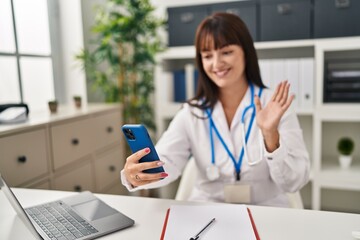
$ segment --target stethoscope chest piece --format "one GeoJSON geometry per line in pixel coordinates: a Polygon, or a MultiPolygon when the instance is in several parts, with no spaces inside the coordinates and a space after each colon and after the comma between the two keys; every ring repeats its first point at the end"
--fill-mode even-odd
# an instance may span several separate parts
{"type": "Polygon", "coordinates": [[[211,181],[213,181],[219,179],[220,175],[219,168],[217,166],[213,165],[212,165],[208,167],[207,166],[206,172],[207,178],[211,181]]]}

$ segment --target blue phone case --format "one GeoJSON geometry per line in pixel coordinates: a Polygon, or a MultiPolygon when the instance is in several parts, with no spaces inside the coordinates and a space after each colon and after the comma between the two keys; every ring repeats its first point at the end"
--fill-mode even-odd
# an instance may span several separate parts
{"type": "MultiPolygon", "coordinates": [[[[133,153],[137,152],[138,151],[147,147],[150,148],[150,153],[140,159],[139,162],[148,162],[155,161],[159,160],[159,158],[156,151],[151,139],[146,129],[143,125],[139,124],[126,124],[122,126],[122,130],[130,148],[133,153]]],[[[156,167],[158,168],[149,169],[142,171],[145,173],[157,173],[164,172],[164,171],[163,167],[156,167]]]]}

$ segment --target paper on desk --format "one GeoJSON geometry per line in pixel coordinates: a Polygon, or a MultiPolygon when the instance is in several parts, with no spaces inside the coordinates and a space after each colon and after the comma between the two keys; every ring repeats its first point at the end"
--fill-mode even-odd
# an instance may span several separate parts
{"type": "Polygon", "coordinates": [[[222,205],[195,206],[189,205],[174,205],[170,207],[170,209],[164,240],[188,240],[199,232],[212,218],[216,218],[215,222],[201,234],[199,239],[214,240],[225,239],[252,240],[256,240],[256,238],[247,209],[246,205],[229,205],[226,204],[222,205]]]}

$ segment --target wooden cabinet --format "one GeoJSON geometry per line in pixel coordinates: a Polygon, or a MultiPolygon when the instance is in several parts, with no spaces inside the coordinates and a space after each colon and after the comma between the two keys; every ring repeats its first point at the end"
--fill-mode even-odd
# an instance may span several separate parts
{"type": "Polygon", "coordinates": [[[96,138],[94,127],[94,122],[93,118],[84,118],[86,119],[75,120],[69,121],[71,122],[62,123],[51,126],[51,134],[53,154],[53,162],[55,170],[59,168],[91,153],[90,149],[94,149],[95,138],[96,138]]]}
{"type": "Polygon", "coordinates": [[[102,154],[98,155],[94,165],[96,174],[95,173],[96,181],[96,190],[101,192],[108,187],[113,183],[117,181],[120,181],[119,174],[123,166],[119,160],[120,155],[121,157],[122,149],[118,148],[119,149],[114,149],[110,151],[108,151],[102,154]]]}
{"type": "Polygon", "coordinates": [[[96,149],[100,149],[112,143],[120,141],[121,137],[121,130],[120,132],[121,124],[121,117],[120,112],[113,112],[106,114],[102,114],[94,118],[94,125],[96,126],[94,129],[96,149]]]}
{"type": "Polygon", "coordinates": [[[12,186],[18,186],[34,179],[48,174],[48,168],[49,160],[47,156],[46,133],[44,127],[36,130],[25,132],[3,137],[0,138],[0,150],[1,154],[0,169],[1,173],[12,186]]]}
{"type": "MultiPolygon", "coordinates": [[[[124,149],[121,134],[121,106],[117,104],[90,104],[80,109],[76,109],[72,106],[60,106],[57,114],[52,114],[48,112],[36,113],[30,113],[29,120],[25,123],[13,125],[0,125],[0,149],[1,155],[0,172],[8,182],[10,186],[73,191],[79,191],[88,190],[96,192],[105,192],[114,187],[121,188],[119,173],[125,162],[124,149]]],[[[117,191],[125,193],[127,191],[117,191]]]]}
{"type": "Polygon", "coordinates": [[[79,167],[69,171],[61,175],[54,178],[54,185],[53,189],[59,190],[74,191],[80,192],[85,190],[94,191],[94,183],[92,183],[96,180],[93,178],[94,174],[93,175],[92,167],[90,162],[87,162],[87,163],[79,167]]]}

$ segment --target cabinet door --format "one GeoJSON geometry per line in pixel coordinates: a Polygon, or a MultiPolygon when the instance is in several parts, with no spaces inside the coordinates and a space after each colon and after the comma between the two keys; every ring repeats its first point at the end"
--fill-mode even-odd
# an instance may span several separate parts
{"type": "Polygon", "coordinates": [[[57,125],[51,127],[53,153],[54,169],[57,169],[87,155],[91,154],[94,148],[95,139],[96,137],[94,129],[94,123],[93,119],[84,119],[80,120],[73,121],[69,123],[57,125]]]}
{"type": "Polygon", "coordinates": [[[311,37],[311,12],[312,6],[310,0],[272,0],[274,1],[266,0],[260,0],[260,40],[263,41],[288,40],[297,39],[307,39],[311,37]]]}
{"type": "Polygon", "coordinates": [[[0,138],[0,151],[1,155],[0,168],[1,173],[8,182],[10,186],[18,186],[31,180],[48,172],[48,166],[46,138],[45,130],[43,129],[38,130],[14,135],[13,135],[0,138]]]}
{"type": "Polygon", "coordinates": [[[195,36],[197,27],[204,18],[208,15],[209,11],[209,5],[200,5],[198,6],[194,6],[178,7],[168,8],[168,20],[169,42],[169,46],[185,46],[194,44],[195,36]]]}
{"type": "Polygon", "coordinates": [[[120,181],[120,174],[119,176],[120,171],[123,167],[124,163],[124,159],[123,152],[120,148],[117,148],[113,150],[105,153],[98,157],[95,163],[96,188],[99,192],[111,184],[117,181],[120,181]]]}
{"type": "Polygon", "coordinates": [[[109,113],[95,117],[95,131],[96,148],[99,149],[120,140],[121,138],[121,118],[120,111],[114,111],[116,112],[109,113]]]}
{"type": "Polygon", "coordinates": [[[58,190],[73,191],[75,191],[79,192],[87,190],[92,191],[94,190],[92,177],[93,175],[91,166],[90,162],[82,166],[75,169],[55,178],[54,181],[54,188],[58,190]]]}

